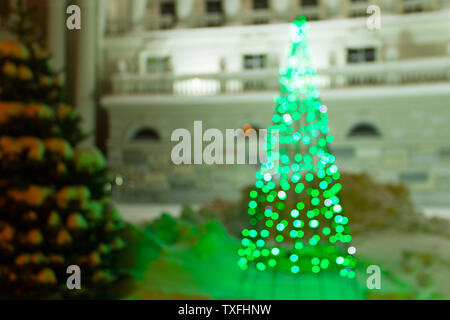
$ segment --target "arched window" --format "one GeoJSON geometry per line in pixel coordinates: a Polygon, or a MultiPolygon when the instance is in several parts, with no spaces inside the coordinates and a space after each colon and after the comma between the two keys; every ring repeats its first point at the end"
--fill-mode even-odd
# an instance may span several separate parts
{"type": "Polygon", "coordinates": [[[381,134],[378,129],[374,125],[367,123],[360,123],[362,124],[358,124],[351,129],[348,135],[350,137],[377,137],[381,136],[381,134]]]}
{"type": "Polygon", "coordinates": [[[159,133],[155,130],[151,128],[146,127],[135,131],[131,138],[132,141],[159,141],[160,139],[159,133]]]}

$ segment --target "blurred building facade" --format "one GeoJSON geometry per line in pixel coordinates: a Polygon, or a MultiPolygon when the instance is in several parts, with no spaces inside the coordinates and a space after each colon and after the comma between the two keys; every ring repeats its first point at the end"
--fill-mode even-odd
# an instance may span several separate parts
{"type": "Polygon", "coordinates": [[[284,66],[290,22],[301,14],[309,18],[310,42],[315,66],[318,70],[322,100],[328,106],[331,131],[336,138],[331,148],[342,171],[366,172],[378,181],[404,184],[409,187],[415,202],[423,206],[450,206],[450,0],[125,0],[71,1],[47,0],[65,4],[76,3],[82,7],[83,30],[66,32],[64,41],[69,42],[65,56],[76,104],[87,119],[86,128],[106,128],[103,139],[110,164],[117,175],[115,193],[118,200],[126,202],[202,202],[215,197],[238,197],[241,188],[253,183],[257,165],[174,165],[170,158],[171,150],[176,143],[171,141],[171,133],[178,128],[193,130],[194,121],[203,120],[203,128],[236,129],[251,124],[255,129],[270,126],[274,95],[278,92],[278,69],[284,66]],[[373,30],[367,26],[367,7],[375,5],[381,9],[381,27],[373,30]]]}
{"type": "Polygon", "coordinates": [[[108,111],[110,128],[107,146],[110,163],[120,175],[118,193],[125,200],[195,201],[216,196],[235,197],[241,188],[254,182],[255,165],[176,166],[171,163],[170,152],[175,143],[171,141],[171,134],[176,127],[192,129],[194,120],[203,120],[203,128],[241,128],[248,123],[256,127],[266,127],[270,124],[274,94],[278,91],[278,71],[284,64],[290,22],[301,14],[309,18],[310,42],[316,67],[321,78],[322,101],[329,107],[330,127],[336,139],[332,149],[344,171],[366,172],[379,181],[401,183],[409,187],[416,202],[426,206],[450,204],[450,89],[450,1],[429,0],[365,1],[233,0],[131,1],[110,1],[104,39],[100,47],[104,93],[101,103],[108,111]],[[367,26],[367,9],[372,3],[381,7],[381,29],[371,31],[367,26]]]}

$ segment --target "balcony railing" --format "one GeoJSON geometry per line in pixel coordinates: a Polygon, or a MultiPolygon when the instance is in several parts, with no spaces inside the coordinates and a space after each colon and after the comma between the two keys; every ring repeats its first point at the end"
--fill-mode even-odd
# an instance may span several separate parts
{"type": "MultiPolygon", "coordinates": [[[[226,72],[211,74],[179,75],[168,73],[143,75],[133,74],[117,74],[112,77],[112,94],[165,94],[187,96],[203,96],[230,93],[237,93],[257,91],[276,91],[279,87],[278,79],[280,74],[277,69],[263,69],[259,70],[249,70],[231,73],[226,72]]],[[[319,87],[324,88],[340,88],[356,86],[391,85],[400,85],[414,83],[425,83],[450,81],[450,57],[421,59],[348,65],[341,67],[332,67],[318,71],[319,77],[319,87]]]]}
{"type": "MultiPolygon", "coordinates": [[[[290,22],[299,15],[305,15],[309,20],[342,18],[342,16],[351,17],[367,17],[367,7],[372,4],[379,5],[384,15],[389,14],[395,14],[410,13],[428,11],[444,10],[449,8],[448,1],[428,0],[406,0],[384,1],[371,0],[361,1],[332,1],[329,3],[340,2],[339,6],[324,4],[330,1],[318,1],[316,6],[308,6],[298,7],[292,11],[293,15],[286,15],[286,22],[290,22]],[[395,2],[395,6],[391,4],[395,2]]],[[[219,16],[205,12],[196,12],[193,9],[192,21],[183,25],[184,28],[189,27],[200,27],[226,25],[230,22],[232,24],[258,24],[276,22],[281,22],[273,18],[276,14],[274,9],[254,9],[237,16],[231,21],[227,21],[226,15],[219,16]]],[[[178,25],[176,16],[161,16],[159,13],[150,11],[144,14],[141,29],[150,30],[173,28],[178,25]]],[[[117,17],[109,17],[107,23],[107,33],[111,36],[118,34],[125,33],[132,30],[133,25],[130,21],[126,11],[117,14],[117,17]]]]}

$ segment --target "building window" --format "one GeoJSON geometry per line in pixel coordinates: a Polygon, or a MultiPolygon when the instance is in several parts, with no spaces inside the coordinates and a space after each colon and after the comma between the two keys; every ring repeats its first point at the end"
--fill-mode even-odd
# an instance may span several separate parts
{"type": "Polygon", "coordinates": [[[212,13],[212,14],[216,13],[220,13],[219,14],[223,12],[222,3],[222,1],[220,0],[207,0],[206,5],[206,9],[207,13],[212,13]]]}
{"type": "Polygon", "coordinates": [[[146,61],[146,73],[161,73],[170,71],[170,64],[169,57],[148,57],[146,61]]]}
{"type": "Polygon", "coordinates": [[[159,27],[162,29],[168,29],[173,28],[176,24],[176,13],[175,0],[161,0],[160,5],[160,16],[159,27]]]}
{"type": "Polygon", "coordinates": [[[370,124],[366,123],[362,123],[355,126],[351,129],[348,135],[350,137],[380,137],[381,135],[378,129],[374,126],[370,124]]]}
{"type": "Polygon", "coordinates": [[[159,133],[155,130],[151,128],[145,127],[147,128],[142,128],[138,130],[132,135],[131,140],[134,141],[159,141],[160,139],[159,133]]]}
{"type": "Polygon", "coordinates": [[[418,13],[426,11],[424,6],[426,1],[404,0],[402,2],[403,9],[403,13],[407,14],[412,13],[418,13]]]}
{"type": "MultiPolygon", "coordinates": [[[[267,67],[267,55],[263,54],[259,54],[257,55],[244,55],[243,66],[245,70],[254,70],[263,69],[267,67]]],[[[267,89],[267,81],[258,79],[256,80],[249,79],[243,81],[244,87],[244,91],[253,91],[257,90],[258,91],[267,89]]]]}
{"type": "Polygon", "coordinates": [[[354,148],[350,147],[338,147],[334,148],[328,147],[328,152],[333,155],[337,158],[352,158],[356,157],[356,152],[354,148]]]}
{"type": "Polygon", "coordinates": [[[428,181],[429,177],[428,173],[424,172],[410,172],[408,173],[400,173],[399,178],[400,182],[405,184],[416,183],[423,183],[428,181]]]}
{"type": "Polygon", "coordinates": [[[319,0],[299,0],[299,4],[302,9],[303,9],[301,13],[308,21],[315,21],[320,19],[320,14],[318,6],[319,6],[319,0]]]}
{"type": "Polygon", "coordinates": [[[366,10],[364,9],[362,10],[354,10],[353,12],[353,10],[347,15],[351,18],[353,18],[366,17],[367,15],[366,10]]]}
{"type": "Polygon", "coordinates": [[[260,55],[244,55],[244,69],[250,70],[253,69],[262,69],[267,67],[267,55],[263,54],[258,54],[260,55]]]}
{"type": "Polygon", "coordinates": [[[318,0],[300,0],[301,6],[304,7],[313,7],[318,6],[318,0]]]}
{"type": "Polygon", "coordinates": [[[171,0],[163,0],[160,5],[160,14],[164,16],[165,15],[175,16],[175,1],[171,0]]]}
{"type": "Polygon", "coordinates": [[[205,23],[207,27],[215,27],[223,25],[224,21],[222,0],[206,0],[206,10],[207,14],[205,18],[206,19],[206,23],[205,23]]]}
{"type": "Polygon", "coordinates": [[[419,4],[420,5],[409,5],[404,8],[403,11],[406,14],[415,13],[419,13],[424,11],[424,7],[419,4]]]}
{"type": "Polygon", "coordinates": [[[253,0],[253,9],[256,10],[264,10],[269,9],[269,7],[268,0],[253,0]]]}
{"type": "Polygon", "coordinates": [[[347,49],[347,62],[350,63],[357,63],[374,62],[376,59],[376,49],[374,48],[359,48],[357,49],[347,49]]]}

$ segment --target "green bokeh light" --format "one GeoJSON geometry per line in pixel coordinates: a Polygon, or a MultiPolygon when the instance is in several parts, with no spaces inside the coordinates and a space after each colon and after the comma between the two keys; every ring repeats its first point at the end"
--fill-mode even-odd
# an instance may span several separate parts
{"type": "Polygon", "coordinates": [[[273,124],[268,128],[267,153],[267,160],[255,175],[256,179],[254,190],[249,191],[248,211],[251,227],[242,231],[242,248],[239,252],[239,266],[244,270],[251,264],[261,271],[269,267],[280,267],[287,262],[292,273],[307,272],[317,273],[325,269],[339,270],[341,275],[350,278],[355,277],[355,273],[351,270],[357,263],[352,254],[347,255],[346,246],[352,239],[347,219],[338,195],[343,186],[337,181],[340,179],[339,166],[334,155],[329,152],[328,145],[334,142],[334,137],[329,132],[328,107],[321,103],[316,70],[311,63],[312,58],[308,42],[306,19],[300,18],[293,22],[290,34],[291,43],[288,50],[287,67],[280,69],[280,94],[274,97],[274,113],[272,117],[273,124]],[[313,257],[301,258],[308,252],[320,252],[323,245],[329,246],[332,250],[321,256],[315,253],[313,257]],[[336,253],[335,248],[342,246],[345,253],[336,253]],[[278,136],[270,135],[277,129],[278,136]],[[279,149],[272,147],[278,143],[279,149]]]}

